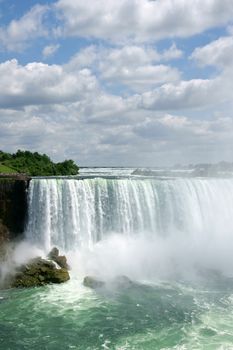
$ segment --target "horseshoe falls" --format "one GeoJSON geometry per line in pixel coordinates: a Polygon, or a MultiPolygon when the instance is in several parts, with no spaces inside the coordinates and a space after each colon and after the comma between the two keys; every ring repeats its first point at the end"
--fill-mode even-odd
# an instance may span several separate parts
{"type": "MultiPolygon", "coordinates": [[[[113,265],[122,266],[123,270],[113,269],[112,273],[123,273],[130,268],[134,278],[146,278],[161,272],[192,272],[187,268],[196,267],[221,268],[225,271],[233,268],[233,263],[231,247],[233,223],[233,179],[191,179],[183,178],[168,179],[142,178],[136,179],[131,177],[114,179],[102,178],[95,178],[79,180],[71,179],[34,179],[30,185],[29,196],[29,218],[26,233],[27,240],[48,251],[55,245],[67,253],[73,250],[73,257],[75,252],[90,251],[89,259],[94,259],[96,253],[99,261],[113,265]],[[136,276],[141,270],[140,266],[145,263],[148,267],[147,271],[143,266],[143,275],[136,276]],[[118,254],[112,256],[111,251],[118,254]],[[159,270],[155,264],[160,264],[159,270]],[[133,261],[135,269],[131,266],[133,261]]],[[[94,270],[96,274],[103,275],[107,269],[94,270]]],[[[99,265],[96,260],[95,266],[99,265]]]]}
{"type": "Polygon", "coordinates": [[[25,241],[16,249],[26,254],[40,251],[44,255],[55,245],[66,255],[71,266],[71,280],[64,284],[26,290],[0,291],[0,348],[7,349],[72,349],[88,350],[107,349],[121,350],[126,349],[146,350],[167,349],[233,349],[233,178],[215,178],[135,176],[118,172],[106,174],[97,170],[76,178],[36,178],[31,181],[28,193],[28,221],[25,233],[25,241]],[[83,286],[82,281],[87,274],[106,282],[106,287],[93,291],[83,286]],[[119,276],[127,276],[132,283],[117,283],[119,276]]]}

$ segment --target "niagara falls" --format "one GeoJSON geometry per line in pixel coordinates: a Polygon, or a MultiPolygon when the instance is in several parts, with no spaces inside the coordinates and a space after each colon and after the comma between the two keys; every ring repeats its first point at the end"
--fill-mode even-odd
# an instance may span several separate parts
{"type": "Polygon", "coordinates": [[[35,288],[1,291],[1,318],[4,323],[2,334],[2,346],[9,349],[28,348],[25,338],[37,349],[54,349],[58,340],[61,347],[84,349],[189,349],[193,348],[214,349],[223,344],[227,350],[231,344],[232,318],[233,259],[232,255],[233,201],[233,180],[229,177],[160,176],[134,175],[133,168],[86,169],[80,169],[79,176],[65,177],[47,177],[31,178],[28,190],[28,214],[23,241],[16,245],[7,266],[13,269],[15,264],[22,264],[37,255],[44,256],[55,246],[66,256],[71,267],[69,281],[60,285],[51,285],[35,288]],[[85,278],[93,279],[89,285],[82,284],[85,278]],[[4,332],[13,332],[11,338],[3,336],[4,332]]]}
{"type": "Polygon", "coordinates": [[[0,350],[233,350],[233,0],[0,0],[0,350]]]}

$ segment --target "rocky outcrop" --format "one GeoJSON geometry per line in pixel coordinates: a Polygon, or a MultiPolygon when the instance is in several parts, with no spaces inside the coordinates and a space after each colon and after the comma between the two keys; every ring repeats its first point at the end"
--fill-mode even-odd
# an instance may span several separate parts
{"type": "Polygon", "coordinates": [[[0,247],[5,243],[9,241],[10,235],[8,228],[3,224],[1,218],[0,220],[0,247]]]}
{"type": "MultiPolygon", "coordinates": [[[[12,287],[31,287],[42,286],[47,284],[56,283],[62,283],[68,281],[70,278],[67,268],[62,267],[58,267],[56,261],[53,260],[48,260],[38,257],[31,260],[26,264],[18,267],[16,273],[12,279],[10,285],[12,287]]],[[[57,250],[58,254],[55,258],[59,258],[59,251],[57,250]]],[[[53,253],[56,248],[53,248],[53,253]]],[[[66,262],[67,266],[66,257],[64,257],[66,262]]],[[[51,251],[50,253],[50,259],[51,259],[51,251]]]]}
{"type": "Polygon", "coordinates": [[[125,289],[130,287],[134,284],[133,283],[127,276],[121,275],[123,276],[118,276],[111,280],[108,280],[107,282],[100,280],[93,276],[86,276],[83,281],[83,285],[92,289],[96,289],[104,287],[118,289],[125,289]]]}
{"type": "Polygon", "coordinates": [[[132,280],[130,280],[127,276],[121,275],[122,276],[118,276],[113,280],[111,282],[112,287],[121,289],[125,289],[130,287],[134,284],[132,280]]]}
{"type": "Polygon", "coordinates": [[[24,231],[26,221],[27,217],[27,191],[30,179],[31,178],[20,176],[13,177],[7,176],[0,176],[0,219],[2,223],[7,229],[9,233],[9,238],[12,239],[20,237],[24,231]]]}
{"type": "Polygon", "coordinates": [[[70,268],[70,266],[68,265],[66,256],[63,256],[59,255],[59,251],[58,248],[54,247],[50,252],[48,255],[48,258],[53,260],[54,261],[62,268],[69,270],[70,268]]]}
{"type": "MultiPolygon", "coordinates": [[[[7,251],[7,245],[9,242],[10,238],[10,234],[8,228],[3,224],[1,220],[0,221],[0,266],[3,260],[4,261],[6,259],[7,251]]],[[[1,268],[0,270],[0,280],[1,278],[1,268]]]]}
{"type": "Polygon", "coordinates": [[[103,287],[105,284],[106,283],[102,281],[97,279],[96,277],[90,276],[86,276],[83,281],[83,285],[86,287],[88,287],[92,289],[95,289],[103,287]]]}

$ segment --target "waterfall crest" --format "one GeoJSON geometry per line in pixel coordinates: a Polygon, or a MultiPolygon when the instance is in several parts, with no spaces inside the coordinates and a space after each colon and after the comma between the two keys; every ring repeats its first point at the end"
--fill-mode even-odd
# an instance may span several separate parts
{"type": "Polygon", "coordinates": [[[165,237],[175,233],[193,237],[198,240],[203,235],[221,239],[224,235],[230,235],[233,230],[233,179],[200,179],[194,178],[160,179],[136,179],[132,178],[118,179],[96,178],[92,179],[32,179],[28,195],[29,201],[29,215],[26,233],[27,239],[48,250],[53,244],[65,250],[69,250],[84,246],[90,246],[114,233],[130,236],[136,235],[150,237],[158,236],[165,237]]]}

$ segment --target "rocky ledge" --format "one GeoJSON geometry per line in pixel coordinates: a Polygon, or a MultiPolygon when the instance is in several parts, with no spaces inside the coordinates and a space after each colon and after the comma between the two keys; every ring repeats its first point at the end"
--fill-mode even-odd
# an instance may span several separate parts
{"type": "Polygon", "coordinates": [[[27,263],[17,268],[17,271],[13,278],[11,283],[11,287],[15,288],[16,287],[31,287],[42,286],[47,284],[56,283],[62,283],[68,281],[70,278],[68,270],[68,266],[65,256],[59,256],[59,252],[57,248],[53,248],[48,256],[48,260],[40,257],[35,258],[31,260],[27,263]],[[56,253],[54,258],[54,252],[56,253]],[[59,264],[59,260],[62,262],[59,264]]]}

